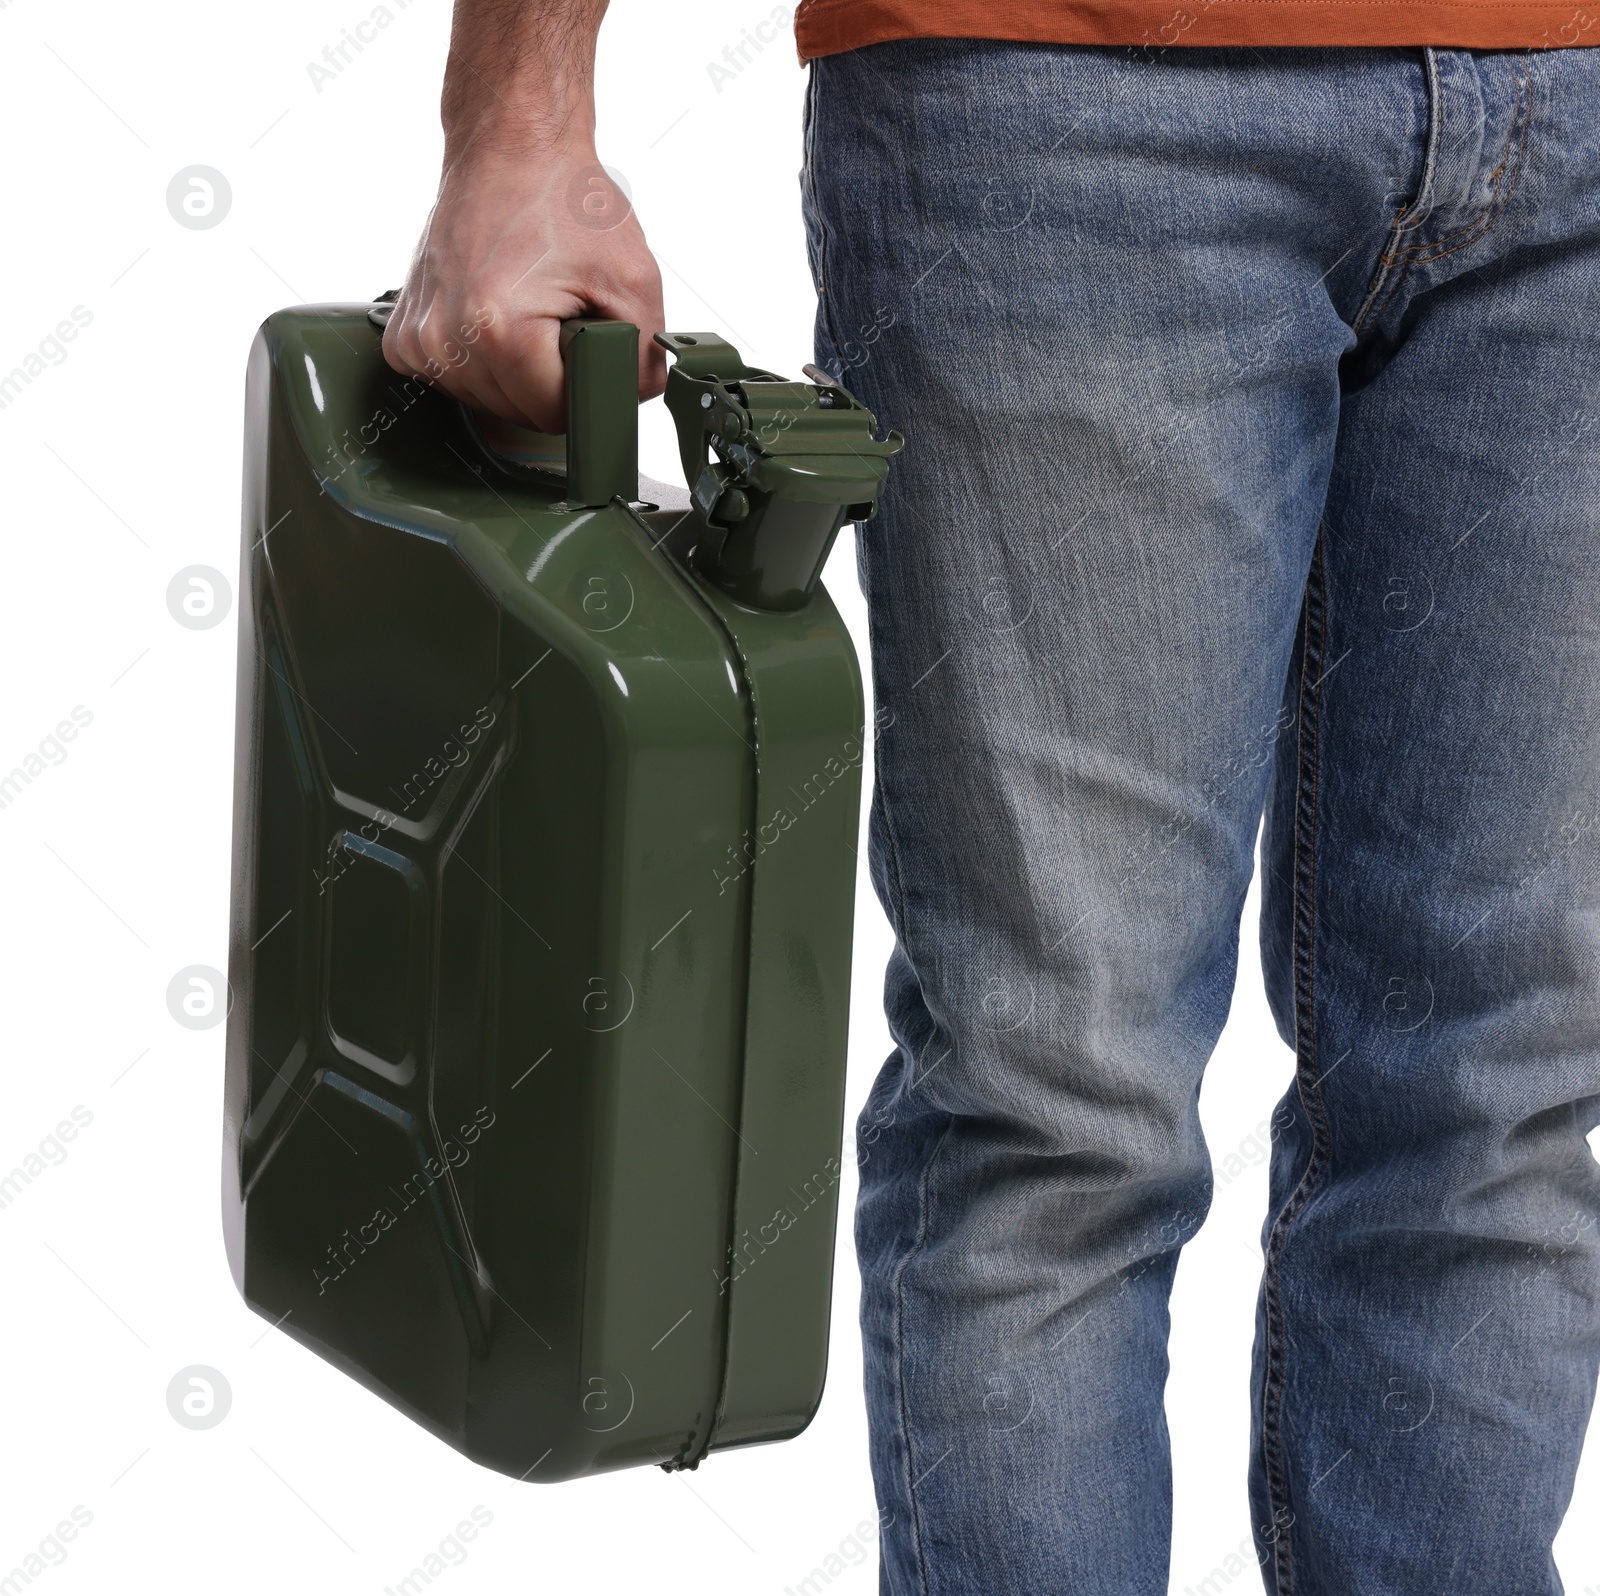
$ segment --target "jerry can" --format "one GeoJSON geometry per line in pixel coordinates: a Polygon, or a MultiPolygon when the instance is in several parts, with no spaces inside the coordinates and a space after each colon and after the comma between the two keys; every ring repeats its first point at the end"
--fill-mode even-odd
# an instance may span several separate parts
{"type": "Polygon", "coordinates": [[[264,323],[248,363],[223,1182],[225,1243],[235,1284],[253,1309],[478,1463],[544,1482],[642,1463],[693,1468],[710,1449],[795,1436],[818,1407],[825,1370],[840,1153],[863,709],[855,650],[817,574],[842,523],[872,514],[899,439],[821,371],[802,384],[753,367],[713,334],[662,335],[688,494],[638,478],[636,328],[591,320],[563,326],[569,427],[564,440],[480,420],[423,379],[400,378],[380,354],[383,303],[291,308],[264,323]]]}

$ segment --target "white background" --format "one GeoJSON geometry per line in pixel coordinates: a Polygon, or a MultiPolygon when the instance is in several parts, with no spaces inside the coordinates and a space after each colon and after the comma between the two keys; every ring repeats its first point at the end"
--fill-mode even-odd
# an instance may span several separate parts
{"type": "MultiPolygon", "coordinates": [[[[382,1593],[479,1505],[493,1521],[429,1590],[762,1593],[797,1585],[870,1515],[852,1256],[841,1227],[830,1386],[818,1419],[799,1441],[717,1457],[688,1477],[644,1470],[551,1487],[517,1486],[468,1462],[251,1314],[235,1296],[223,1254],[218,1205],[223,1030],[184,1030],[167,1013],[167,983],[185,965],[226,966],[235,621],[189,631],[168,614],[166,588],[179,569],[203,563],[236,578],[243,362],[257,323],[276,306],[364,298],[397,284],[433,193],[441,144],[436,110],[449,0],[388,0],[395,21],[318,92],[306,66],[372,11],[366,0],[144,6],[0,0],[0,137],[6,150],[0,374],[21,362],[78,306],[93,320],[0,414],[6,569],[0,592],[0,771],[20,761],[79,705],[93,720],[0,817],[6,1025],[11,1039],[0,1081],[0,1173],[22,1160],[79,1104],[93,1121],[0,1215],[0,1578],[78,1505],[93,1521],[28,1589],[382,1593]],[[233,192],[228,216],[207,231],[179,227],[165,204],[172,175],[196,163],[222,171],[233,192]],[[168,1381],[194,1363],[222,1370],[234,1397],[223,1423],[193,1432],[168,1416],[168,1381]]],[[[762,0],[703,5],[615,0],[601,45],[601,158],[624,173],[664,271],[669,325],[723,331],[753,360],[792,374],[811,356],[812,297],[797,214],[801,73],[786,33],[719,89],[707,67],[774,9],[762,0]]],[[[1253,896],[1246,909],[1238,995],[1201,1104],[1219,1175],[1214,1211],[1178,1273],[1170,1398],[1177,1495],[1172,1591],[1254,1592],[1257,1575],[1224,1561],[1246,1541],[1247,1376],[1265,1175],[1253,1134],[1286,1084],[1290,1067],[1260,993],[1253,896]],[[1227,1180],[1224,1159],[1243,1147],[1245,1172],[1227,1180]]],[[[862,880],[850,1087],[853,1115],[888,1045],[878,1001],[888,933],[862,880]]],[[[1600,1586],[1594,1448],[1558,1550],[1571,1592],[1600,1586]]],[[[864,620],[847,540],[828,577],[866,655],[864,620]]],[[[645,470],[676,482],[678,466],[659,404],[646,425],[645,470]]],[[[827,1584],[830,1595],[871,1596],[872,1553],[827,1584]]]]}

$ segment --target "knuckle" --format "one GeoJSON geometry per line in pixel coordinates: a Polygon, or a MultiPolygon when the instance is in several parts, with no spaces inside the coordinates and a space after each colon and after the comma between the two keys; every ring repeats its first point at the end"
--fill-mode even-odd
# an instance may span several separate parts
{"type": "Polygon", "coordinates": [[[492,320],[466,324],[473,335],[473,342],[486,358],[497,361],[505,358],[516,349],[516,341],[510,331],[508,318],[496,314],[492,320]]]}
{"type": "Polygon", "coordinates": [[[627,257],[621,262],[618,272],[619,285],[630,298],[642,301],[648,301],[659,298],[661,293],[661,276],[656,261],[649,255],[627,257]]]}
{"type": "Polygon", "coordinates": [[[383,351],[390,364],[406,375],[420,373],[425,358],[412,327],[405,325],[396,331],[391,327],[383,342],[383,351]]]}
{"type": "Polygon", "coordinates": [[[402,331],[392,319],[384,332],[381,342],[381,348],[385,361],[395,370],[407,374],[411,369],[409,354],[404,345],[402,331]]]}
{"type": "Polygon", "coordinates": [[[417,333],[416,340],[421,357],[420,368],[435,376],[440,375],[460,364],[462,357],[462,345],[453,335],[449,324],[441,318],[430,317],[417,333]]]}

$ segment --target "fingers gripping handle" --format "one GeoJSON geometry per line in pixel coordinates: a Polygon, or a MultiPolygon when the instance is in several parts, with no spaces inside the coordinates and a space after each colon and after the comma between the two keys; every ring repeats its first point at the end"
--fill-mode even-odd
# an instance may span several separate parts
{"type": "MultiPolygon", "coordinates": [[[[565,368],[566,412],[566,469],[569,501],[575,505],[601,506],[618,497],[631,502],[638,494],[638,327],[625,322],[588,319],[562,321],[559,345],[565,368]]],[[[398,290],[379,295],[368,316],[378,327],[386,326],[398,290]]]]}

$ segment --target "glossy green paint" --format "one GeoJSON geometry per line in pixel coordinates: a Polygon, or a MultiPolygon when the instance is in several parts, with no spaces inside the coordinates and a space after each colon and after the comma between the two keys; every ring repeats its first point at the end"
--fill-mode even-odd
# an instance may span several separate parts
{"type": "MultiPolygon", "coordinates": [[[[593,323],[567,330],[572,477],[506,458],[461,407],[385,366],[366,305],[281,312],[263,326],[249,364],[223,1201],[230,1267],[250,1306],[477,1461],[517,1476],[550,1481],[643,1462],[692,1467],[709,1448],[793,1436],[813,1415],[823,1389],[839,1164],[862,735],[861,679],[851,642],[824,589],[784,611],[744,605],[696,568],[711,522],[614,496],[635,471],[634,329],[593,323]]],[[[549,460],[548,440],[524,437],[526,458],[549,460]]]]}

